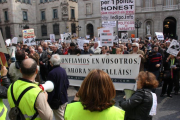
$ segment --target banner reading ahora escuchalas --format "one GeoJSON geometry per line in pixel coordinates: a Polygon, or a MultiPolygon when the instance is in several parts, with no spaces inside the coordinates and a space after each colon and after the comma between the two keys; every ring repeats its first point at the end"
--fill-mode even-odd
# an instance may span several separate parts
{"type": "Polygon", "coordinates": [[[139,55],[135,54],[136,55],[130,54],[132,55],[91,55],[93,56],[87,55],[79,55],[81,56],[73,55],[65,55],[61,56],[61,67],[62,67],[66,70],[70,83],[70,85],[76,86],[80,86],[85,77],[86,77],[91,70],[96,69],[100,69],[108,73],[112,80],[115,86],[116,90],[130,89],[134,89],[136,83],[135,79],[137,78],[139,72],[140,62],[141,59],[140,59],[139,55]]]}

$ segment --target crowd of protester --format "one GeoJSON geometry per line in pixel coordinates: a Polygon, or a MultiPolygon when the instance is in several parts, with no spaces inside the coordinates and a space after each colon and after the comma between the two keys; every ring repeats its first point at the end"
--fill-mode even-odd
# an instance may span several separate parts
{"type": "MultiPolygon", "coordinates": [[[[162,91],[160,97],[165,97],[166,93],[168,97],[172,97],[172,92],[178,96],[179,88],[180,52],[176,57],[166,52],[171,43],[172,39],[168,38],[160,41],[155,38],[153,40],[138,38],[140,39],[132,39],[127,43],[113,43],[113,46],[100,46],[97,41],[92,41],[83,44],[83,49],[80,49],[77,43],[62,43],[56,42],[52,43],[41,41],[36,45],[31,46],[23,45],[23,43],[18,43],[16,46],[15,58],[13,57],[10,58],[6,53],[6,58],[8,62],[9,66],[8,78],[10,79],[12,83],[23,77],[22,73],[27,74],[26,71],[21,72],[22,63],[27,59],[34,60],[38,67],[38,71],[36,75],[34,72],[35,81],[41,84],[48,80],[52,80],[55,85],[55,89],[52,93],[48,93],[48,102],[53,111],[56,119],[64,119],[64,112],[66,104],[68,112],[65,112],[65,119],[78,118],[77,110],[73,108],[77,106],[80,108],[84,107],[84,109],[91,111],[101,111],[102,115],[107,112],[102,113],[106,109],[111,109],[122,113],[118,115],[114,112],[115,117],[120,117],[124,120],[123,111],[113,107],[114,103],[112,99],[115,97],[115,93],[112,93],[115,91],[114,87],[110,78],[107,74],[102,71],[97,70],[90,72],[86,79],[85,79],[76,96],[76,100],[82,102],[82,106],[78,103],[72,105],[67,105],[68,101],[67,90],[69,86],[69,82],[65,70],[59,66],[60,64],[60,57],[57,55],[77,55],[77,56],[86,54],[93,55],[99,55],[103,54],[107,55],[114,54],[139,54],[139,57],[141,57],[140,69],[140,73],[138,77],[138,91],[135,92],[134,97],[130,98],[134,103],[129,104],[129,102],[122,100],[119,104],[126,113],[126,120],[132,120],[133,118],[140,119],[140,120],[148,117],[149,120],[153,118],[148,114],[151,108],[150,104],[152,104],[151,91],[155,93],[157,86],[162,87],[162,91]],[[91,91],[92,87],[88,85],[91,81],[94,89],[97,87],[96,91],[101,91],[99,87],[101,86],[104,91],[98,93],[100,94],[96,95],[97,93],[93,93],[94,90],[91,91]],[[93,76],[98,79],[102,85],[96,86],[93,80],[93,76]],[[105,79],[110,80],[109,83],[103,83],[102,78],[105,79]],[[107,95],[107,99],[103,104],[104,96],[105,91],[107,95]],[[136,99],[137,96],[144,96],[145,93],[145,97],[140,98],[136,99]],[[97,96],[100,96],[99,101],[95,100],[97,96]],[[142,110],[147,112],[141,114],[142,110]],[[110,86],[109,90],[104,90],[110,86]],[[90,101],[94,101],[95,105],[90,101]],[[140,104],[143,100],[144,104],[140,104]],[[73,110],[74,114],[70,114],[73,110]],[[173,64],[176,66],[172,68],[173,64]],[[86,92],[90,93],[89,96],[86,92]],[[103,77],[100,77],[101,73],[103,77]],[[147,99],[144,103],[145,98],[147,99]],[[57,102],[57,107],[55,102],[57,102]],[[61,81],[57,80],[61,79],[61,81]]],[[[79,109],[79,111],[83,112],[88,115],[93,116],[86,111],[79,109]]]]}

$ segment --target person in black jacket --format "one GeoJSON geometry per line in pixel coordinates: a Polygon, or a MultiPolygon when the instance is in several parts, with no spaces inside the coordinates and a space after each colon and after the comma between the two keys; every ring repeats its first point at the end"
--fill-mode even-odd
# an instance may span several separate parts
{"type": "Polygon", "coordinates": [[[124,99],[119,102],[120,108],[121,106],[124,111],[125,109],[125,120],[152,120],[152,116],[149,115],[153,104],[153,95],[151,94],[156,94],[151,92],[151,89],[158,87],[158,81],[156,79],[155,75],[150,72],[146,71],[146,72],[143,71],[139,73],[138,77],[137,86],[137,90],[128,100],[124,100],[124,99]]]}
{"type": "Polygon", "coordinates": [[[70,47],[68,51],[68,55],[74,55],[81,54],[81,53],[80,49],[76,48],[76,45],[72,42],[71,44],[70,42],[70,47]]]}
{"type": "Polygon", "coordinates": [[[84,50],[81,50],[81,54],[93,54],[93,51],[89,48],[89,44],[88,43],[84,43],[83,46],[84,50]]]}
{"type": "Polygon", "coordinates": [[[171,55],[167,58],[166,62],[164,62],[164,81],[161,94],[160,96],[161,96],[162,98],[167,91],[167,96],[170,97],[172,97],[171,93],[173,88],[173,82],[175,87],[175,89],[174,87],[175,95],[179,94],[178,93],[179,89],[179,74],[178,74],[180,69],[179,60],[176,59],[175,56],[171,55]],[[168,85],[168,89],[167,87],[168,85]]]}

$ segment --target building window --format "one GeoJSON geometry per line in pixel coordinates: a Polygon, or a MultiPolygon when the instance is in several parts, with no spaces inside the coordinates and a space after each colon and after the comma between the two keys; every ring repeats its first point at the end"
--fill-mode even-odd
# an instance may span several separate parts
{"type": "Polygon", "coordinates": [[[166,6],[169,6],[174,5],[174,0],[166,0],[166,6]]]}
{"type": "Polygon", "coordinates": [[[40,0],[40,3],[43,3],[43,0],[40,0]]]}
{"type": "Polygon", "coordinates": [[[47,26],[46,25],[42,25],[41,28],[42,36],[47,36],[47,26]]]}
{"type": "Polygon", "coordinates": [[[26,1],[24,0],[22,0],[22,3],[26,3],[26,1]]]}
{"type": "Polygon", "coordinates": [[[25,21],[29,20],[28,19],[27,11],[23,11],[23,20],[25,21]]]}
{"type": "Polygon", "coordinates": [[[71,25],[71,32],[73,36],[73,33],[76,33],[76,26],[73,22],[71,25]]]}
{"type": "Polygon", "coordinates": [[[152,7],[152,0],[145,0],[145,7],[152,7]]]}
{"type": "Polygon", "coordinates": [[[31,4],[31,0],[27,0],[27,4],[31,4]]]}
{"type": "Polygon", "coordinates": [[[71,9],[71,19],[74,19],[75,17],[75,13],[74,9],[71,9]]]}
{"type": "Polygon", "coordinates": [[[53,19],[59,18],[58,17],[58,13],[57,9],[53,9],[53,19]]]}
{"type": "Polygon", "coordinates": [[[11,36],[10,27],[6,26],[5,29],[6,35],[6,39],[11,38],[11,36]]]}
{"type": "Polygon", "coordinates": [[[18,0],[18,2],[21,2],[21,0],[18,0]]]}
{"type": "Polygon", "coordinates": [[[59,35],[59,24],[54,24],[53,27],[53,31],[55,35],[59,35]]]}
{"type": "Polygon", "coordinates": [[[2,3],[2,0],[0,0],[0,3],[2,3]]]}
{"type": "Polygon", "coordinates": [[[5,22],[6,21],[10,20],[8,18],[8,11],[4,11],[5,22]]]}
{"type": "Polygon", "coordinates": [[[45,11],[41,11],[41,20],[45,20],[45,11]]]}
{"type": "Polygon", "coordinates": [[[44,0],[45,3],[49,1],[48,0],[44,0]]]}
{"type": "Polygon", "coordinates": [[[92,14],[92,3],[86,3],[86,14],[92,14]]]}

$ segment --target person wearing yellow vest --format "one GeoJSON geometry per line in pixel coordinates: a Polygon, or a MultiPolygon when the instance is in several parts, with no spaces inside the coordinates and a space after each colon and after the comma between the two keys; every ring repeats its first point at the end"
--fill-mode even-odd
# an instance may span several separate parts
{"type": "Polygon", "coordinates": [[[22,61],[21,65],[20,70],[22,74],[22,78],[20,78],[12,84],[10,86],[8,89],[8,94],[7,92],[8,97],[8,101],[11,108],[15,107],[15,104],[13,98],[14,95],[14,99],[17,101],[21,93],[26,89],[31,86],[33,88],[29,90],[24,94],[19,103],[18,108],[19,108],[26,119],[27,120],[34,118],[35,114],[37,114],[34,120],[52,120],[53,118],[53,113],[47,101],[48,96],[46,92],[43,92],[37,84],[35,84],[35,78],[38,72],[37,65],[35,61],[33,59],[29,58],[22,61]],[[11,91],[12,89],[12,93],[11,95],[11,91]],[[12,95],[13,93],[13,97],[12,95]]]}
{"type": "Polygon", "coordinates": [[[124,120],[125,111],[119,108],[114,106],[115,102],[113,99],[115,98],[116,92],[113,84],[111,79],[108,74],[101,70],[96,70],[96,69],[92,71],[91,71],[84,80],[78,92],[75,97],[74,102],[67,105],[66,108],[64,118],[66,120],[124,120]]]}
{"type": "Polygon", "coordinates": [[[2,99],[6,99],[7,97],[7,90],[10,84],[11,84],[9,79],[7,77],[7,70],[5,66],[2,66],[1,69],[1,78],[0,93],[0,120],[6,120],[7,113],[7,109],[2,100],[2,99]]]}

